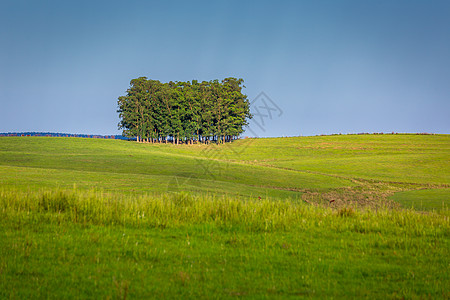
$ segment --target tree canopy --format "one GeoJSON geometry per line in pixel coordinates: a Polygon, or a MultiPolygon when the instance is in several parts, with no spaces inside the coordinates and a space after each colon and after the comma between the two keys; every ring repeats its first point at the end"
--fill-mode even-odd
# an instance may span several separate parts
{"type": "Polygon", "coordinates": [[[140,77],[132,80],[125,96],[118,97],[119,129],[123,129],[123,136],[136,138],[137,142],[156,142],[191,143],[198,142],[205,143],[214,142],[221,143],[230,142],[237,137],[244,131],[243,127],[248,124],[247,119],[252,118],[249,101],[242,91],[244,80],[231,77],[224,79],[220,82],[216,80],[199,82],[195,80],[184,82],[173,82],[163,83],[157,80],[152,80],[145,77],[140,77]]]}

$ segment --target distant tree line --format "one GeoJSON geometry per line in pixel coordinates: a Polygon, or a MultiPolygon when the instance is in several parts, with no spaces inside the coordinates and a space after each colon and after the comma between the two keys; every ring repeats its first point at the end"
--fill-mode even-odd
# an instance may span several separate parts
{"type": "Polygon", "coordinates": [[[83,134],[74,134],[68,133],[46,132],[8,132],[6,133],[0,133],[0,137],[73,137],[86,138],[109,139],[118,139],[127,140],[129,139],[121,135],[105,135],[83,134]]]}
{"type": "Polygon", "coordinates": [[[220,82],[216,80],[199,82],[195,79],[191,82],[173,82],[163,83],[157,80],[152,80],[145,77],[140,77],[132,80],[125,96],[118,97],[119,129],[123,129],[123,136],[136,138],[138,142],[164,143],[171,142],[175,144],[184,143],[191,144],[195,142],[206,143],[214,142],[221,143],[230,142],[243,132],[248,119],[252,117],[250,113],[250,105],[246,95],[242,93],[244,79],[226,78],[220,82]]]}

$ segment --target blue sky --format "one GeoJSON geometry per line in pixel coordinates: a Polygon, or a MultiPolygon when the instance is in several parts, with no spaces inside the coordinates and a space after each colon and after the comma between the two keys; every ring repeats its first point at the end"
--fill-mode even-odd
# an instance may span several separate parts
{"type": "MultiPolygon", "coordinates": [[[[118,134],[117,97],[124,94],[132,78],[142,76],[163,81],[209,80],[236,77],[245,79],[245,92],[252,101],[263,91],[282,111],[265,120],[263,128],[251,123],[247,135],[270,136],[284,136],[368,132],[425,132],[450,133],[450,1],[383,1],[344,0],[338,1],[125,1],[48,1],[0,0],[0,132],[17,131],[50,131],[76,133],[118,134]]],[[[253,103],[258,107],[262,100],[253,103]]]]}

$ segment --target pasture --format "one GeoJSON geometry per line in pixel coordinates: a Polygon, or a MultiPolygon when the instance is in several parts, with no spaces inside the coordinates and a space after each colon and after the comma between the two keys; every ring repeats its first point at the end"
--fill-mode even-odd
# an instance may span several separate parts
{"type": "Polygon", "coordinates": [[[0,298],[162,298],[231,298],[235,297],[266,298],[302,297],[311,298],[449,298],[449,273],[450,225],[448,205],[450,201],[450,135],[346,135],[263,139],[245,139],[222,145],[193,145],[147,144],[116,140],[102,140],[75,138],[0,137],[0,298]]]}

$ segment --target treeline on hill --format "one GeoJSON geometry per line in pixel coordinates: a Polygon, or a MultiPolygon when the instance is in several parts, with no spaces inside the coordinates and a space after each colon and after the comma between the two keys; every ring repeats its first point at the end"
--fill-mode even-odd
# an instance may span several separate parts
{"type": "Polygon", "coordinates": [[[195,142],[206,143],[214,142],[221,143],[230,142],[237,137],[244,131],[243,127],[248,124],[246,120],[251,118],[249,102],[246,95],[242,93],[244,79],[226,78],[220,82],[216,80],[199,82],[195,79],[191,82],[173,82],[163,83],[157,80],[152,80],[145,77],[141,77],[131,80],[130,87],[125,95],[118,98],[118,111],[120,119],[119,128],[123,130],[123,135],[129,137],[135,137],[138,142],[171,142],[175,144],[184,143],[191,144],[195,142]]]}

